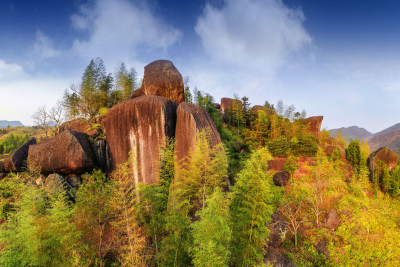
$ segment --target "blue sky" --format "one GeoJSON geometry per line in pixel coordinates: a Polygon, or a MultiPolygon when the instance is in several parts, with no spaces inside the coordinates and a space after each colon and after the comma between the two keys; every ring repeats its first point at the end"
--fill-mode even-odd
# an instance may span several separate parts
{"type": "Polygon", "coordinates": [[[124,62],[130,67],[135,67],[142,78],[144,65],[156,59],[171,59],[183,75],[189,77],[190,85],[213,95],[218,102],[221,97],[230,97],[236,93],[240,96],[249,96],[251,104],[275,103],[281,98],[286,105],[294,104],[298,110],[306,109],[308,115],[324,115],[323,127],[330,128],[357,125],[375,133],[400,121],[400,29],[400,2],[396,1],[246,0],[142,1],[138,0],[66,0],[48,1],[42,0],[20,1],[0,0],[0,119],[19,120],[28,125],[32,124],[31,115],[39,105],[45,104],[50,107],[62,96],[65,89],[78,82],[83,71],[91,58],[102,57],[109,72],[114,72],[119,62],[124,62]]]}

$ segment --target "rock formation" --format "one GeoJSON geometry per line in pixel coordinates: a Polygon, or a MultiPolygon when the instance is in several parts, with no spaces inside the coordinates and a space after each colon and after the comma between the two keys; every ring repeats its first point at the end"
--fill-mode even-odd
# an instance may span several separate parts
{"type": "Polygon", "coordinates": [[[314,116],[312,117],[306,118],[306,126],[307,124],[309,128],[308,128],[311,133],[312,133],[316,136],[318,136],[320,131],[321,125],[323,120],[323,116],[314,116]]]}
{"type": "Polygon", "coordinates": [[[386,147],[382,147],[370,154],[369,158],[367,163],[371,173],[376,165],[378,160],[380,160],[384,162],[387,166],[389,170],[390,170],[397,166],[398,160],[399,160],[399,156],[394,152],[390,149],[386,147]]]}
{"type": "Polygon", "coordinates": [[[111,167],[111,162],[109,148],[107,142],[103,139],[99,139],[101,140],[96,140],[93,145],[93,152],[95,161],[95,165],[99,167],[102,171],[107,173],[110,171],[111,167]]]}
{"type": "Polygon", "coordinates": [[[110,149],[113,169],[119,164],[124,163],[128,160],[131,149],[138,158],[132,162],[135,182],[144,182],[150,184],[158,182],[157,170],[159,169],[159,165],[158,161],[160,153],[161,147],[165,145],[167,137],[173,137],[175,132],[176,118],[176,110],[177,106],[175,102],[164,97],[150,95],[146,95],[123,102],[113,107],[108,111],[106,120],[104,124],[105,128],[107,142],[110,149]]]}
{"type": "Polygon", "coordinates": [[[212,119],[206,111],[197,105],[190,103],[182,103],[178,106],[177,113],[177,119],[175,139],[175,149],[174,153],[176,158],[178,162],[185,158],[189,155],[189,152],[193,147],[195,143],[196,134],[204,130],[209,131],[209,137],[210,145],[214,146],[221,143],[220,135],[219,134],[212,119]]]}
{"type": "Polygon", "coordinates": [[[287,157],[280,158],[276,157],[275,158],[269,161],[268,164],[268,170],[281,171],[282,171],[283,167],[287,160],[287,157]]]}
{"type": "Polygon", "coordinates": [[[29,141],[21,146],[10,155],[4,160],[4,167],[5,171],[10,172],[21,171],[22,168],[28,157],[28,151],[31,145],[36,144],[36,138],[31,138],[29,141]]]}
{"type": "Polygon", "coordinates": [[[289,180],[290,180],[290,176],[289,172],[285,171],[280,171],[282,172],[277,172],[273,177],[273,181],[275,185],[280,187],[285,186],[286,186],[289,180]]]}
{"type": "Polygon", "coordinates": [[[335,230],[339,227],[340,223],[340,218],[336,210],[335,209],[331,209],[327,214],[325,218],[326,219],[325,224],[326,228],[327,228],[334,231],[335,230]]]}
{"type": "MultiPolygon", "coordinates": [[[[222,113],[225,114],[228,109],[230,109],[232,110],[235,99],[229,98],[221,98],[221,103],[220,108],[222,113]]],[[[237,100],[240,105],[243,103],[239,100],[237,100]]]]}
{"type": "Polygon", "coordinates": [[[260,105],[257,105],[253,106],[250,110],[250,112],[254,113],[257,117],[258,115],[258,111],[260,110],[264,111],[266,115],[270,115],[273,114],[273,110],[270,109],[266,107],[260,105]]]}
{"type": "Polygon", "coordinates": [[[63,123],[60,127],[60,131],[63,132],[61,131],[69,130],[81,132],[85,133],[94,138],[98,136],[99,134],[98,128],[97,130],[96,128],[92,129],[90,127],[90,123],[85,119],[75,119],[63,123]]]}
{"type": "Polygon", "coordinates": [[[184,102],[184,93],[183,80],[181,75],[172,62],[167,60],[157,60],[145,66],[144,71],[144,76],[142,86],[139,90],[134,91],[131,98],[136,98],[142,95],[153,95],[162,96],[174,101],[178,104],[184,102]]]}
{"type": "Polygon", "coordinates": [[[87,140],[87,135],[83,133],[74,131],[67,130],[52,138],[35,145],[29,146],[29,159],[32,164],[28,167],[32,172],[34,168],[40,168],[40,172],[47,173],[54,172],[66,174],[73,173],[82,173],[91,169],[94,163],[92,150],[87,140]]]}

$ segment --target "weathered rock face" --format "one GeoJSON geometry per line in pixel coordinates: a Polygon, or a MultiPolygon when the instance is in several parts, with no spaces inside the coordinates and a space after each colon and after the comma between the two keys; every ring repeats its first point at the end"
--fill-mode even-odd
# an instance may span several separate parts
{"type": "Polygon", "coordinates": [[[145,66],[144,71],[144,76],[142,86],[141,88],[137,90],[132,94],[132,98],[140,97],[142,94],[147,95],[153,95],[162,96],[174,101],[178,104],[184,102],[184,93],[183,80],[181,75],[172,62],[167,60],[157,60],[145,66]]]}
{"type": "Polygon", "coordinates": [[[5,171],[10,172],[20,171],[28,157],[28,151],[31,145],[36,144],[36,138],[31,138],[29,141],[21,146],[4,160],[4,167],[5,171]]]}
{"type": "Polygon", "coordinates": [[[107,173],[110,171],[111,167],[111,161],[109,149],[106,140],[102,139],[98,140],[96,140],[93,145],[93,151],[94,155],[95,163],[102,171],[107,173]]]}
{"type": "Polygon", "coordinates": [[[285,186],[286,186],[289,180],[290,180],[290,176],[289,172],[285,171],[281,171],[283,172],[277,172],[273,177],[273,181],[275,185],[280,187],[285,186]]]}
{"type": "Polygon", "coordinates": [[[368,165],[371,172],[373,171],[374,167],[376,167],[378,159],[384,162],[387,166],[389,170],[390,170],[397,166],[398,160],[399,160],[399,156],[394,152],[390,149],[386,147],[382,147],[375,151],[376,152],[371,153],[368,159],[368,165]]]}
{"type": "Polygon", "coordinates": [[[177,106],[175,102],[160,96],[146,95],[123,102],[115,106],[108,111],[105,123],[106,138],[111,153],[112,165],[112,170],[119,164],[124,163],[128,160],[131,149],[136,153],[137,161],[132,163],[133,166],[135,183],[140,182],[144,182],[150,184],[158,182],[157,170],[159,169],[159,165],[158,161],[161,149],[166,143],[166,137],[173,137],[175,133],[176,117],[176,110],[177,106]]]}
{"type": "Polygon", "coordinates": [[[135,98],[145,95],[142,89],[140,88],[136,90],[132,93],[131,98],[135,98]]]}
{"type": "Polygon", "coordinates": [[[315,136],[319,136],[318,135],[320,131],[321,125],[323,120],[323,116],[314,116],[312,117],[306,118],[306,125],[308,125],[310,132],[314,134],[315,136]]]}
{"type": "Polygon", "coordinates": [[[93,166],[94,163],[92,150],[87,140],[87,135],[83,133],[74,131],[67,130],[54,137],[38,144],[30,146],[29,151],[29,158],[32,164],[29,169],[36,167],[40,168],[41,172],[46,173],[54,172],[66,174],[73,173],[81,173],[90,170],[93,166]]]}
{"type": "Polygon", "coordinates": [[[221,98],[221,102],[220,106],[221,110],[222,113],[226,113],[225,112],[228,108],[232,108],[233,104],[233,99],[229,98],[221,98]]]}
{"type": "Polygon", "coordinates": [[[90,124],[87,120],[83,119],[75,119],[67,122],[63,123],[60,127],[61,132],[67,130],[69,130],[81,132],[88,134],[90,136],[95,138],[96,137],[99,135],[99,131],[95,128],[94,129],[90,129],[90,124]]]}
{"type": "Polygon", "coordinates": [[[197,105],[190,103],[182,103],[178,106],[177,113],[177,119],[175,139],[175,156],[179,163],[183,159],[184,159],[189,155],[189,151],[194,147],[195,142],[196,134],[204,130],[209,131],[209,140],[212,147],[221,143],[220,135],[219,134],[212,119],[206,111],[197,105]]]}
{"type": "Polygon", "coordinates": [[[336,210],[334,209],[330,210],[326,216],[326,221],[325,225],[328,229],[335,230],[339,227],[340,223],[340,218],[336,210]]]}

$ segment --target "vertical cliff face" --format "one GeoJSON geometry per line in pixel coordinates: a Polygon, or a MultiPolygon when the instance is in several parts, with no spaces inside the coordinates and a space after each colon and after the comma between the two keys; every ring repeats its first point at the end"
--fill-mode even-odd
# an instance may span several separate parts
{"type": "Polygon", "coordinates": [[[319,134],[323,119],[323,116],[314,116],[312,117],[306,118],[306,125],[308,125],[310,132],[314,134],[316,136],[320,135],[319,134]]]}
{"type": "Polygon", "coordinates": [[[158,182],[158,178],[159,162],[161,147],[165,145],[167,137],[173,137],[175,133],[176,117],[176,112],[177,106],[175,102],[170,100],[165,97],[150,95],[146,95],[123,102],[115,106],[108,111],[106,120],[104,124],[107,142],[110,148],[113,170],[118,164],[125,163],[128,159],[131,150],[136,156],[137,160],[133,160],[132,165],[134,172],[136,182],[144,182],[150,184],[158,182]]]}
{"type": "Polygon", "coordinates": [[[178,162],[186,158],[189,154],[189,152],[193,147],[195,143],[196,133],[206,130],[209,131],[209,137],[210,145],[213,146],[220,144],[221,142],[220,136],[216,128],[214,123],[208,113],[203,109],[197,105],[190,103],[182,103],[178,106],[177,113],[177,119],[175,139],[175,157],[178,162]]]}
{"type": "Polygon", "coordinates": [[[145,66],[144,73],[143,83],[141,88],[137,90],[132,94],[132,98],[140,97],[142,95],[153,95],[162,96],[174,101],[178,104],[184,102],[184,93],[183,80],[181,75],[172,62],[167,60],[157,60],[145,66]]]}

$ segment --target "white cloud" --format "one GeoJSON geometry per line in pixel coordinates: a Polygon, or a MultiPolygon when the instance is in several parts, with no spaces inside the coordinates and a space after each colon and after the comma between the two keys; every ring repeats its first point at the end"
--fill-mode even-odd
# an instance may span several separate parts
{"type": "Polygon", "coordinates": [[[9,64],[2,60],[0,60],[0,82],[7,79],[7,80],[15,78],[20,76],[24,74],[24,70],[23,69],[20,65],[16,64],[9,64]]]}
{"type": "Polygon", "coordinates": [[[182,33],[167,23],[156,17],[148,7],[140,2],[136,1],[120,0],[96,0],[92,7],[84,6],[80,7],[80,12],[71,16],[72,25],[78,30],[87,32],[89,36],[88,39],[76,39],[73,45],[72,51],[85,59],[101,56],[108,64],[114,65],[122,61],[126,61],[130,59],[132,61],[137,60],[137,56],[145,51],[160,50],[165,50],[178,41],[181,37],[182,33]]]}
{"type": "Polygon", "coordinates": [[[40,31],[38,30],[36,34],[36,40],[33,46],[33,49],[35,53],[39,58],[44,59],[52,58],[56,57],[60,55],[61,51],[54,48],[53,43],[53,42],[49,37],[45,35],[40,31]]]}
{"type": "Polygon", "coordinates": [[[304,16],[301,10],[295,9],[291,9],[284,5],[281,0],[225,0],[224,6],[220,9],[207,4],[202,15],[198,19],[195,29],[197,33],[201,38],[204,48],[211,57],[221,62],[242,66],[258,68],[262,67],[266,71],[273,72],[287,61],[288,57],[308,46],[312,43],[312,39],[303,26],[304,16]]]}

